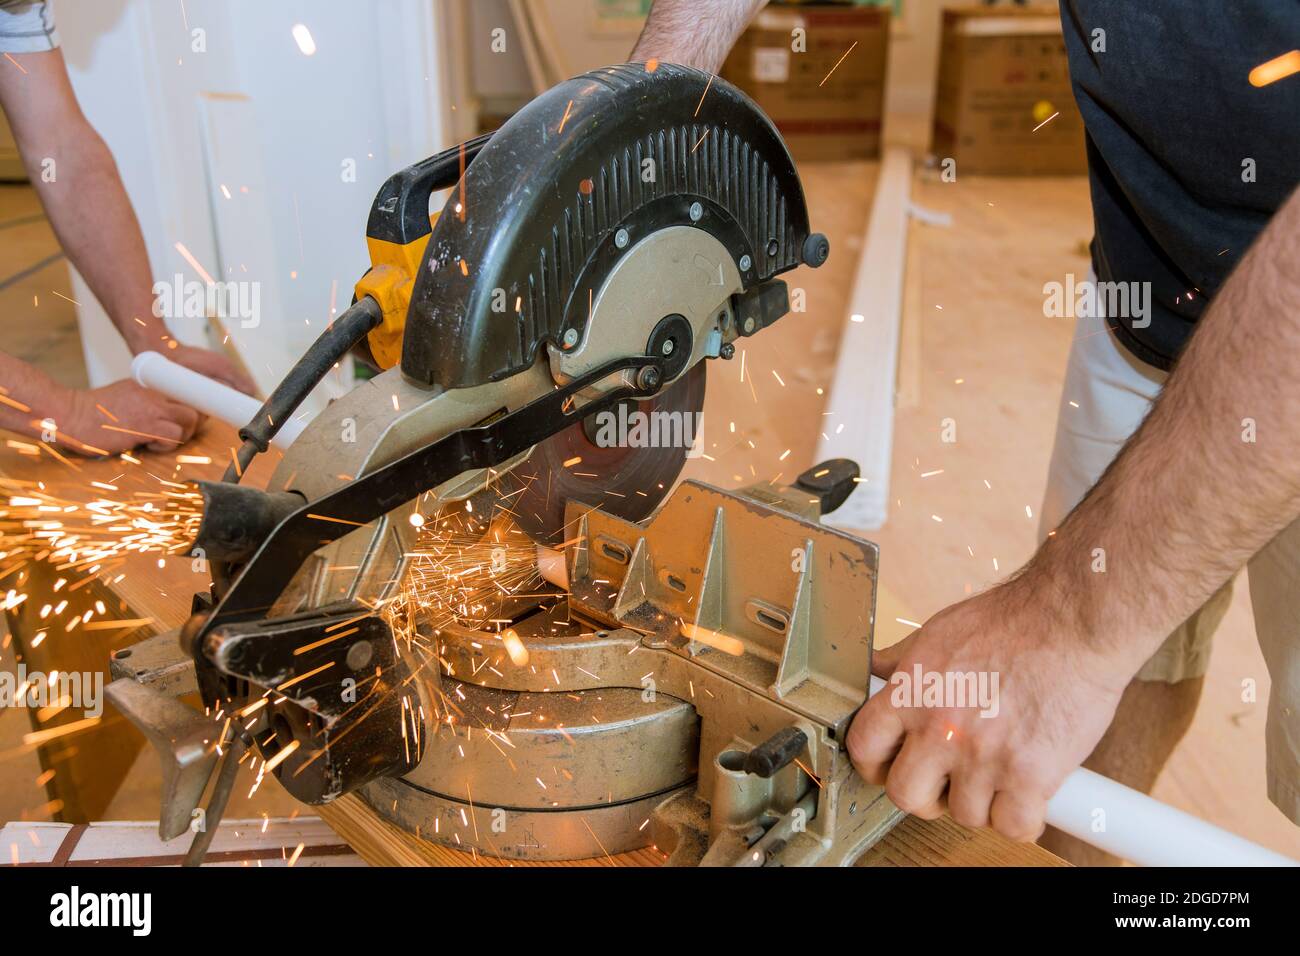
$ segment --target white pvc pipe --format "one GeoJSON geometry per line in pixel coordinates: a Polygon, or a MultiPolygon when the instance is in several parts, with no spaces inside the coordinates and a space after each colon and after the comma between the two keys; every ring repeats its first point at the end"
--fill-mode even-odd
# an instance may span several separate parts
{"type": "MultiPolygon", "coordinates": [[[[132,375],[137,383],[192,407],[206,415],[219,419],[236,428],[246,425],[259,412],[261,404],[258,400],[171,361],[159,352],[146,351],[135,356],[131,366],[132,375]]],[[[296,439],[307,424],[292,418],[282,424],[271,444],[286,450],[296,439]]]]}
{"type": "Polygon", "coordinates": [[[566,591],[568,587],[567,570],[567,560],[564,553],[541,545],[536,546],[538,570],[539,575],[546,581],[566,591]]]}
{"type": "Polygon", "coordinates": [[[1258,845],[1082,767],[1072,772],[1048,804],[1047,819],[1051,825],[1093,846],[1143,866],[1298,866],[1297,862],[1258,845]]]}
{"type": "MultiPolygon", "coordinates": [[[[1142,866],[1298,866],[1295,861],[1228,832],[1087,769],[1080,767],[1071,773],[1047,805],[1046,822],[1088,844],[1142,866]]],[[[872,675],[869,694],[874,695],[888,683],[872,675]]]]}

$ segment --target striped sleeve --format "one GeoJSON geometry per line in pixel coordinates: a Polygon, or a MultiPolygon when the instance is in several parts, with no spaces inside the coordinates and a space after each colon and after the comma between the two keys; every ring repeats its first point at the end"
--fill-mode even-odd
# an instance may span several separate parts
{"type": "Polygon", "coordinates": [[[55,27],[52,0],[0,0],[0,53],[29,53],[49,51],[59,46],[58,34],[55,27]]]}

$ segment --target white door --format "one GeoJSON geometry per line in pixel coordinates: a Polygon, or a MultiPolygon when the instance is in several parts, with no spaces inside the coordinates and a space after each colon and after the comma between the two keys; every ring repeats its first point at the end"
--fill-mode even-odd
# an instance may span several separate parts
{"type": "MultiPolygon", "coordinates": [[[[446,65],[442,60],[443,0],[295,0],[184,0],[62,0],[56,11],[65,54],[82,109],[112,149],[145,234],[155,280],[243,282],[242,310],[222,321],[203,314],[168,317],[174,335],[188,343],[231,347],[267,393],[333,317],[350,303],[353,285],[368,265],[364,229],[373,194],[391,173],[447,146],[446,65]]],[[[91,384],[102,384],[125,375],[130,356],[78,275],[73,275],[91,384]]],[[[318,392],[336,394],[350,385],[346,368],[318,392]]],[[[317,410],[330,395],[317,393],[310,406],[317,410]]]]}

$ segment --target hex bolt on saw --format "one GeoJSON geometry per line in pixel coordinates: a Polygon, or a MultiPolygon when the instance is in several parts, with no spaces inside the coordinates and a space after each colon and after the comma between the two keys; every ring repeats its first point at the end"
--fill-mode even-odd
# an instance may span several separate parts
{"type": "Polygon", "coordinates": [[[811,468],[789,486],[725,491],[679,477],[691,442],[670,437],[703,409],[706,362],[733,357],[736,340],[759,333],[790,310],[782,272],[827,260],[829,242],[812,231],[796,168],[772,123],[730,83],[682,66],[626,64],[568,80],[533,101],[498,130],[397,173],[380,188],[366,227],[371,262],[355,297],[239,433],[243,443],[222,482],[201,482],[205,517],[194,548],[211,562],[212,582],[185,625],[115,658],[109,697],[153,742],[163,761],[161,837],[177,838],[203,813],[187,862],[201,861],[244,759],[310,805],[355,793],[382,817],[422,839],[516,860],[576,860],[656,845],[673,864],[752,865],[850,864],[903,815],[853,771],[842,741],[869,684],[878,555],[875,545],[818,523],[853,490],[857,466],[840,459],[811,468]],[[330,405],[294,438],[264,491],[240,480],[331,367],[352,350],[379,373],[330,405]],[[669,441],[602,440],[601,424],[633,419],[670,429],[669,441]],[[430,195],[452,189],[431,224],[430,195]],[[202,713],[177,699],[198,690],[202,713]]]}

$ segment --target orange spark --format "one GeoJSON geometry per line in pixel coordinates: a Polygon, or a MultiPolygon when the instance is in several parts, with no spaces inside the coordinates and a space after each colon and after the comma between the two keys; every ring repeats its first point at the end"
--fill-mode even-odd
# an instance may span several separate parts
{"type": "Polygon", "coordinates": [[[1289,76],[1300,73],[1300,48],[1284,54],[1257,66],[1250,71],[1248,78],[1252,86],[1262,87],[1278,81],[1289,76]]]}
{"type": "Polygon", "coordinates": [[[819,84],[819,87],[823,85],[828,80],[835,70],[853,50],[859,42],[855,40],[846,52],[845,52],[819,84]]]}

